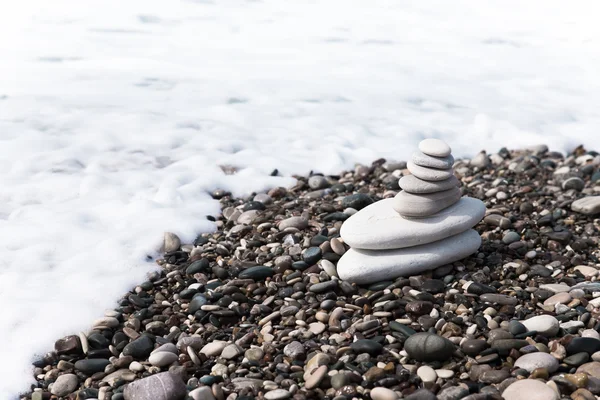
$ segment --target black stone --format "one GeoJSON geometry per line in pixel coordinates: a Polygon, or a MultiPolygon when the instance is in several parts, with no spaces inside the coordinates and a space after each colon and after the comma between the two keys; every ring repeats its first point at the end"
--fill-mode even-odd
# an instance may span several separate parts
{"type": "Polygon", "coordinates": [[[257,210],[261,211],[266,209],[266,207],[264,204],[264,203],[256,201],[251,201],[247,203],[246,203],[243,208],[243,211],[256,210],[257,210]]]}
{"type": "Polygon", "coordinates": [[[469,356],[474,357],[480,354],[488,347],[487,341],[483,339],[470,339],[463,342],[461,346],[462,351],[469,356]]]}
{"type": "Polygon", "coordinates": [[[445,361],[451,357],[455,350],[454,344],[445,338],[432,333],[422,332],[421,333],[417,333],[409,337],[404,344],[404,348],[411,358],[415,360],[424,362],[439,361],[445,361]]]}
{"type": "Polygon", "coordinates": [[[431,279],[424,281],[422,285],[421,286],[421,290],[427,292],[435,294],[444,292],[446,286],[444,282],[442,280],[434,279],[431,279]]]}
{"type": "Polygon", "coordinates": [[[518,339],[501,339],[493,342],[491,347],[495,350],[502,356],[507,356],[512,349],[516,349],[518,350],[523,347],[524,347],[530,344],[526,340],[518,339]]]}
{"type": "Polygon", "coordinates": [[[317,293],[323,293],[329,291],[335,290],[338,286],[336,281],[330,280],[332,281],[327,281],[311,285],[309,289],[310,292],[317,293]]]}
{"type": "Polygon", "coordinates": [[[88,350],[87,356],[89,359],[96,358],[105,358],[105,359],[109,358],[114,355],[109,351],[111,350],[107,348],[103,348],[101,349],[92,349],[88,350]]]}
{"type": "Polygon", "coordinates": [[[361,193],[357,193],[345,197],[342,201],[342,206],[345,208],[352,208],[358,210],[360,210],[373,203],[373,199],[369,196],[365,194],[361,193]]]}
{"type": "Polygon", "coordinates": [[[574,337],[569,343],[566,347],[567,352],[569,355],[573,355],[577,353],[586,352],[584,353],[592,354],[600,350],[600,340],[595,338],[587,337],[574,337]]]}
{"type": "Polygon", "coordinates": [[[99,394],[99,390],[95,388],[87,388],[77,392],[77,400],[96,399],[98,398],[99,394]]]}
{"type": "Polygon", "coordinates": [[[427,389],[423,388],[422,388],[403,398],[406,400],[436,400],[438,399],[436,395],[427,389]]]}
{"type": "Polygon", "coordinates": [[[372,356],[375,356],[381,353],[384,347],[379,343],[373,340],[365,339],[361,339],[354,342],[350,345],[351,348],[356,354],[367,353],[372,356]]]}
{"type": "Polygon", "coordinates": [[[209,239],[206,237],[200,235],[198,236],[197,236],[193,243],[195,247],[196,246],[201,246],[207,243],[208,243],[209,239]]]}
{"type": "Polygon", "coordinates": [[[393,284],[395,282],[389,281],[382,281],[369,285],[368,288],[371,291],[377,291],[382,290],[393,284]]]}
{"type": "Polygon", "coordinates": [[[320,248],[318,247],[309,247],[309,248],[305,250],[302,256],[304,261],[310,266],[314,265],[315,264],[321,259],[322,253],[320,248]]]}
{"type": "Polygon", "coordinates": [[[143,335],[129,343],[123,350],[123,355],[130,355],[137,359],[144,359],[149,356],[152,351],[154,347],[154,342],[148,335],[143,335]]]}
{"type": "Polygon", "coordinates": [[[254,266],[256,267],[251,267],[241,272],[238,277],[241,279],[263,280],[274,275],[274,271],[271,267],[263,266],[254,266]]]}
{"type": "Polygon", "coordinates": [[[332,213],[327,215],[328,216],[323,217],[323,221],[325,222],[344,221],[349,218],[349,215],[342,212],[336,212],[332,213]]]}
{"type": "Polygon", "coordinates": [[[197,311],[204,305],[208,304],[208,300],[203,295],[199,294],[198,294],[194,296],[194,297],[190,302],[188,306],[188,311],[186,311],[190,314],[194,314],[197,311]]]}
{"type": "Polygon", "coordinates": [[[496,293],[497,291],[495,288],[487,285],[482,284],[478,282],[473,282],[468,286],[467,291],[468,293],[473,294],[480,295],[488,293],[496,293]]]}
{"type": "Polygon", "coordinates": [[[578,367],[583,364],[588,362],[590,358],[589,354],[586,352],[579,352],[581,353],[576,353],[563,359],[563,362],[569,366],[574,367],[578,367]]]}
{"type": "Polygon", "coordinates": [[[75,369],[80,371],[86,375],[90,376],[98,372],[103,372],[106,366],[110,364],[110,361],[107,359],[98,358],[94,359],[85,359],[77,361],[74,365],[75,369]]]}
{"type": "Polygon", "coordinates": [[[192,275],[196,273],[198,273],[205,272],[209,267],[209,261],[206,259],[201,259],[191,263],[186,269],[186,274],[188,275],[192,275]]]}
{"type": "Polygon", "coordinates": [[[292,263],[292,269],[299,271],[303,271],[309,267],[311,266],[304,261],[297,261],[292,263]]]}
{"type": "Polygon", "coordinates": [[[88,335],[87,339],[89,347],[93,349],[98,349],[107,348],[110,344],[110,342],[105,336],[98,332],[93,332],[88,335]]]}
{"type": "Polygon", "coordinates": [[[509,324],[509,332],[514,335],[518,335],[527,332],[527,328],[520,322],[515,320],[511,320],[509,324]]]}
{"type": "Polygon", "coordinates": [[[417,333],[416,331],[409,327],[403,324],[393,320],[391,320],[388,325],[391,330],[395,331],[400,333],[407,338],[417,333]]]}

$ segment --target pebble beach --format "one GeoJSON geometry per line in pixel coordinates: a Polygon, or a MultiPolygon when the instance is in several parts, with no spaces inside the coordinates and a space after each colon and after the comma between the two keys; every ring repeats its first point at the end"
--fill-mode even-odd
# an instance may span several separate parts
{"type": "Polygon", "coordinates": [[[54,347],[30,367],[36,384],[20,399],[177,400],[282,400],[286,399],[459,400],[594,400],[600,395],[600,301],[599,262],[600,154],[580,146],[568,154],[554,152],[542,145],[527,149],[480,153],[470,159],[456,158],[453,171],[460,183],[461,195],[481,200],[487,206],[483,220],[474,227],[481,238],[481,247],[471,256],[424,273],[361,286],[338,278],[336,265],[349,248],[340,236],[341,226],[351,215],[373,203],[394,197],[399,191],[398,180],[407,175],[406,162],[381,159],[335,175],[296,176],[297,184],[237,198],[225,190],[214,190],[210,195],[220,203],[221,213],[213,219],[218,229],[187,242],[170,232],[165,233],[162,256],[155,262],[161,267],[119,300],[117,307],[89,322],[89,329],[56,339],[54,347]]]}

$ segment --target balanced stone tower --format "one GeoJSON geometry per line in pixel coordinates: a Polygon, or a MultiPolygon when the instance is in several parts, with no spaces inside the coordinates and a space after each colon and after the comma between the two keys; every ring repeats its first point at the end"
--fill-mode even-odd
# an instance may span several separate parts
{"type": "Polygon", "coordinates": [[[484,203],[477,199],[461,196],[460,183],[454,175],[453,167],[454,161],[450,147],[443,141],[436,139],[425,139],[419,143],[419,151],[414,152],[407,168],[411,174],[401,178],[398,185],[403,189],[394,198],[381,200],[361,210],[348,219],[342,226],[340,234],[344,241],[351,247],[338,262],[337,271],[340,279],[361,284],[366,284],[418,274],[461,259],[477,251],[481,243],[480,235],[472,228],[483,218],[486,209],[484,203]]]}

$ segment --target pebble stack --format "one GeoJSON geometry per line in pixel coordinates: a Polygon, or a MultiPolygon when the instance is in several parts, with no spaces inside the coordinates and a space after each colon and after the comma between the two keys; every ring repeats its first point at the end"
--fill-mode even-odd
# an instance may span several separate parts
{"type": "Polygon", "coordinates": [[[398,184],[402,190],[392,199],[382,200],[359,211],[345,222],[341,230],[341,237],[351,248],[338,263],[338,274],[341,279],[360,284],[367,284],[417,274],[463,258],[475,252],[482,243],[479,234],[472,229],[485,215],[485,205],[481,200],[461,196],[460,185],[453,171],[454,160],[449,146],[440,139],[425,139],[419,143],[419,151],[415,152],[406,166],[410,174],[402,177],[398,184]]]}
{"type": "Polygon", "coordinates": [[[310,399],[435,400],[592,400],[600,397],[600,155],[580,148],[565,156],[541,146],[534,149],[498,152],[455,161],[454,167],[463,195],[483,201],[487,209],[485,218],[475,226],[483,242],[474,255],[419,274],[363,286],[338,279],[336,265],[349,248],[339,234],[344,221],[371,204],[394,198],[399,193],[398,179],[408,174],[406,163],[381,160],[332,176],[297,176],[297,185],[239,199],[220,189],[210,193],[221,204],[222,214],[212,217],[217,231],[200,235],[191,244],[172,234],[165,234],[164,255],[156,261],[160,267],[84,330],[62,338],[32,365],[33,386],[19,399],[178,400],[305,400],[310,399]]]}

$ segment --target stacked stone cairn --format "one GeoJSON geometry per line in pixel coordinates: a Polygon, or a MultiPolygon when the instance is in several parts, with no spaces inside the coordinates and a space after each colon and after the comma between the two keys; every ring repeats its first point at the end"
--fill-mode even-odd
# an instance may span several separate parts
{"type": "Polygon", "coordinates": [[[420,142],[419,147],[407,164],[410,175],[403,176],[398,183],[402,189],[394,198],[385,199],[372,204],[356,213],[343,224],[340,235],[351,248],[338,262],[337,271],[341,279],[360,284],[368,284],[418,274],[461,259],[477,251],[481,243],[480,235],[472,228],[483,218],[486,209],[484,203],[477,199],[461,196],[460,183],[454,174],[453,166],[454,162],[450,147],[443,141],[436,139],[426,139],[420,142]]]}

